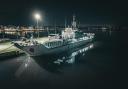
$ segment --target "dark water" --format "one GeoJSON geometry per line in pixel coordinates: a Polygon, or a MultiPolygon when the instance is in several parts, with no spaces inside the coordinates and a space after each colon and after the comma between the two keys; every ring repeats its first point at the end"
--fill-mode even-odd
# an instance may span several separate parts
{"type": "Polygon", "coordinates": [[[73,50],[56,55],[43,56],[38,58],[32,58],[27,55],[23,55],[18,57],[10,58],[5,60],[1,59],[0,64],[0,89],[93,89],[115,89],[120,87],[123,88],[125,83],[123,80],[124,79],[126,74],[125,74],[127,63],[124,61],[128,59],[126,57],[127,49],[126,51],[127,41],[126,43],[127,38],[127,34],[124,32],[116,32],[108,33],[110,32],[105,32],[103,33],[96,33],[96,37],[95,41],[89,44],[73,50]]]}

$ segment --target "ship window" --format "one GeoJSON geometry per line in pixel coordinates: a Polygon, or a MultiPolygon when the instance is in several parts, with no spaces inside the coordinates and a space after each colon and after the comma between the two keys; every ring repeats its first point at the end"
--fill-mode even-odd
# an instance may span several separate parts
{"type": "Polygon", "coordinates": [[[56,46],[58,46],[57,43],[56,41],[56,46]]]}
{"type": "Polygon", "coordinates": [[[58,46],[58,43],[56,41],[56,46],[58,46]]]}
{"type": "Polygon", "coordinates": [[[57,42],[55,43],[56,45],[57,47],[57,42]]]}
{"type": "Polygon", "coordinates": [[[60,47],[62,44],[62,42],[60,42],[60,47]]]}
{"type": "Polygon", "coordinates": [[[50,48],[52,45],[52,41],[50,44],[50,48]]]}
{"type": "Polygon", "coordinates": [[[57,42],[55,42],[55,46],[57,46],[57,42]]]}
{"type": "Polygon", "coordinates": [[[51,42],[50,44],[51,48],[53,46],[53,42],[51,42]]]}
{"type": "Polygon", "coordinates": [[[59,45],[59,40],[58,42],[58,47],[59,45]]]}
{"type": "Polygon", "coordinates": [[[54,42],[54,47],[56,47],[56,42],[54,42]]]}
{"type": "Polygon", "coordinates": [[[54,47],[54,42],[52,42],[52,47],[54,47]]]}
{"type": "Polygon", "coordinates": [[[29,50],[30,52],[34,52],[34,48],[30,48],[29,50]]]}
{"type": "Polygon", "coordinates": [[[50,47],[52,47],[52,41],[50,44],[50,47]]]}
{"type": "Polygon", "coordinates": [[[49,45],[51,48],[51,41],[49,45]]]}
{"type": "Polygon", "coordinates": [[[54,42],[52,42],[52,47],[54,47],[54,42]]]}
{"type": "Polygon", "coordinates": [[[57,42],[57,46],[59,46],[59,42],[57,42]]]}
{"type": "Polygon", "coordinates": [[[60,47],[60,42],[58,42],[59,44],[60,47]]]}
{"type": "Polygon", "coordinates": [[[52,42],[52,48],[54,46],[54,42],[52,42]]]}
{"type": "Polygon", "coordinates": [[[53,47],[53,41],[51,44],[51,47],[53,47]]]}
{"type": "Polygon", "coordinates": [[[48,43],[46,43],[46,46],[48,46],[48,43]]]}
{"type": "Polygon", "coordinates": [[[50,47],[50,43],[48,43],[48,47],[50,47]]]}

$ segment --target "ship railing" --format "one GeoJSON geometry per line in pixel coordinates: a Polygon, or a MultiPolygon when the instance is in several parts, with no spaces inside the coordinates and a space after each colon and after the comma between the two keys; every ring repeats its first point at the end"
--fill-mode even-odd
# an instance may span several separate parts
{"type": "Polygon", "coordinates": [[[62,45],[63,45],[63,41],[55,41],[51,42],[47,42],[43,43],[44,46],[48,48],[53,48],[58,47],[62,45]]]}
{"type": "Polygon", "coordinates": [[[40,44],[36,41],[26,41],[24,42],[20,42],[19,45],[22,46],[30,46],[34,45],[38,45],[40,44]]]}

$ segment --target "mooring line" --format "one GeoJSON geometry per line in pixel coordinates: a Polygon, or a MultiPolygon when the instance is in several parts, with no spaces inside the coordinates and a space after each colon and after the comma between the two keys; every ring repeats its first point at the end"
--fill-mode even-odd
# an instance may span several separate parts
{"type": "Polygon", "coordinates": [[[0,50],[1,51],[0,54],[5,53],[4,51],[5,51],[15,45],[12,45],[10,46],[9,47],[2,50],[0,50]]]}

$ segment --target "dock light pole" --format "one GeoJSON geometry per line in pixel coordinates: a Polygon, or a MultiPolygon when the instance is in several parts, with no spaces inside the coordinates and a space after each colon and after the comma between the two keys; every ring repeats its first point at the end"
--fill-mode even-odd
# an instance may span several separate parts
{"type": "Polygon", "coordinates": [[[35,16],[34,14],[36,21],[36,27],[38,31],[38,38],[39,36],[39,20],[41,20],[41,15],[39,13],[35,13],[35,16]]]}

